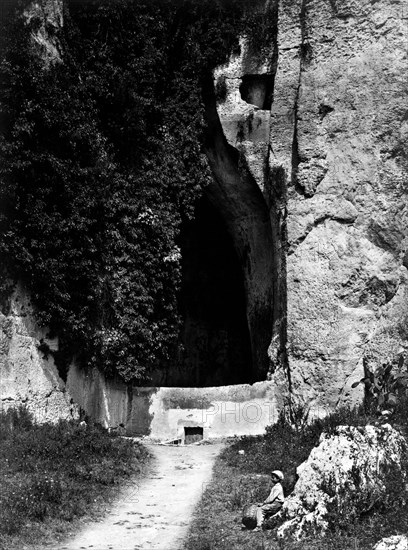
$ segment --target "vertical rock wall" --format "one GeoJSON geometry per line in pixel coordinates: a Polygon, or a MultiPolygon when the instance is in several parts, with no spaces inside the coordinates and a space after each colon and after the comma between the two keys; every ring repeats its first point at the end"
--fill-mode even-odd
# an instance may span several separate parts
{"type": "Polygon", "coordinates": [[[355,393],[350,391],[350,385],[362,372],[362,356],[367,354],[379,362],[407,347],[408,329],[408,273],[404,261],[408,243],[407,112],[404,102],[408,88],[406,83],[408,34],[403,2],[383,1],[374,3],[370,1],[321,2],[316,0],[297,4],[297,48],[293,49],[294,4],[282,3],[280,11],[283,26],[278,38],[280,55],[275,87],[276,99],[272,110],[271,145],[276,154],[271,156],[272,164],[282,163],[280,148],[292,146],[291,165],[287,168],[288,180],[287,228],[288,236],[287,280],[288,294],[288,355],[293,395],[323,407],[353,400],[355,393]],[[286,104],[288,89],[292,95],[292,139],[286,144],[275,130],[275,120],[282,120],[282,98],[286,104]]]}
{"type": "Polygon", "coordinates": [[[244,45],[240,56],[232,58],[228,66],[219,68],[216,78],[226,77],[228,97],[218,108],[225,134],[232,145],[240,142],[255,178],[270,200],[272,223],[275,233],[275,252],[279,260],[280,331],[275,327],[274,340],[270,348],[273,376],[285,396],[291,394],[296,400],[313,406],[316,412],[343,403],[350,403],[361,397],[356,389],[351,391],[350,384],[361,376],[364,354],[379,362],[407,349],[408,327],[408,274],[407,269],[408,221],[406,140],[408,131],[406,103],[407,46],[408,38],[406,6],[401,2],[386,0],[375,2],[367,1],[280,0],[276,41],[265,60],[256,59],[251,65],[244,45]],[[241,99],[240,86],[249,73],[263,75],[269,71],[274,77],[273,100],[270,113],[256,106],[256,97],[249,106],[241,99]],[[270,123],[270,133],[262,131],[270,123]],[[267,161],[269,172],[262,169],[267,161]]]}
{"type": "MultiPolygon", "coordinates": [[[[248,159],[240,147],[226,139],[217,109],[211,80],[205,93],[207,132],[204,148],[214,177],[213,182],[204,189],[204,194],[221,216],[239,259],[242,268],[246,298],[246,313],[250,338],[254,375],[250,378],[255,381],[265,379],[268,368],[267,351],[271,337],[271,326],[273,322],[273,311],[274,245],[267,205],[257,184],[257,170],[252,170],[251,161],[256,161],[261,155],[254,153],[253,158],[248,159]]],[[[244,124],[240,124],[239,115],[237,120],[231,120],[232,132],[245,133],[244,124]]],[[[258,118],[254,127],[262,126],[262,119],[258,118]]],[[[264,120],[263,128],[268,127],[264,120]]],[[[262,128],[259,134],[263,135],[262,128]]]]}
{"type": "Polygon", "coordinates": [[[58,346],[58,339],[50,340],[47,336],[47,329],[38,327],[34,319],[34,313],[28,296],[19,286],[12,297],[9,315],[0,314],[0,410],[25,406],[33,415],[37,422],[55,422],[59,419],[66,419],[77,418],[79,414],[79,407],[75,404],[66,390],[64,381],[60,377],[51,355],[47,355],[40,351],[42,344],[46,344],[50,350],[56,350],[58,346]]]}

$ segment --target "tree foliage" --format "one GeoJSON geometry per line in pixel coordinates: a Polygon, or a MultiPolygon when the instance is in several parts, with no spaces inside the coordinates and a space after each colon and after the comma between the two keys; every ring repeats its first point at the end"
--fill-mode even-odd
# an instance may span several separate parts
{"type": "Polygon", "coordinates": [[[8,282],[21,279],[28,288],[35,303],[39,322],[61,337],[60,363],[75,358],[86,365],[96,366],[111,374],[117,373],[125,380],[145,380],[154,368],[166,368],[177,354],[180,320],[176,304],[180,283],[180,254],[176,244],[182,220],[193,216],[195,201],[212,178],[200,145],[205,122],[201,91],[202,80],[237,47],[239,35],[245,27],[246,2],[207,0],[95,0],[87,2],[71,0],[65,2],[64,27],[59,33],[63,62],[46,70],[30,49],[30,26],[24,23],[21,7],[2,20],[0,113],[1,119],[0,245],[3,294],[9,292],[8,282]]]}

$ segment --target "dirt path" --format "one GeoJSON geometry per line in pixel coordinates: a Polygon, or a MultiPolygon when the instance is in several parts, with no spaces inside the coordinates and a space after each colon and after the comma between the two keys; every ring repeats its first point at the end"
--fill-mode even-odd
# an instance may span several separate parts
{"type": "Polygon", "coordinates": [[[113,503],[110,510],[102,520],[88,524],[78,535],[59,546],[58,550],[179,550],[188,528],[194,508],[201,496],[203,489],[210,479],[212,468],[215,458],[222,448],[221,443],[210,445],[173,447],[167,446],[147,445],[155,457],[151,471],[142,481],[128,487],[117,501],[113,503]]]}

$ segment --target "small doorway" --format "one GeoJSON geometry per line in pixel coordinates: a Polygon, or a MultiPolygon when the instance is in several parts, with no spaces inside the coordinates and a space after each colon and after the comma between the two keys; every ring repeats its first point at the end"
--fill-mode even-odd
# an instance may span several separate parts
{"type": "Polygon", "coordinates": [[[187,444],[191,444],[199,441],[203,439],[203,428],[201,427],[185,427],[184,430],[184,442],[187,446],[187,444]]]}

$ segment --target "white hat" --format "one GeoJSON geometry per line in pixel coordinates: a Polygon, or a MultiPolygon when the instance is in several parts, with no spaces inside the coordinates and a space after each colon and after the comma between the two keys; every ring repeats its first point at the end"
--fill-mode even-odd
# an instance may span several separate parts
{"type": "Polygon", "coordinates": [[[271,475],[273,475],[277,477],[280,481],[283,481],[284,477],[284,474],[281,472],[283,471],[275,470],[271,472],[271,475]]]}

